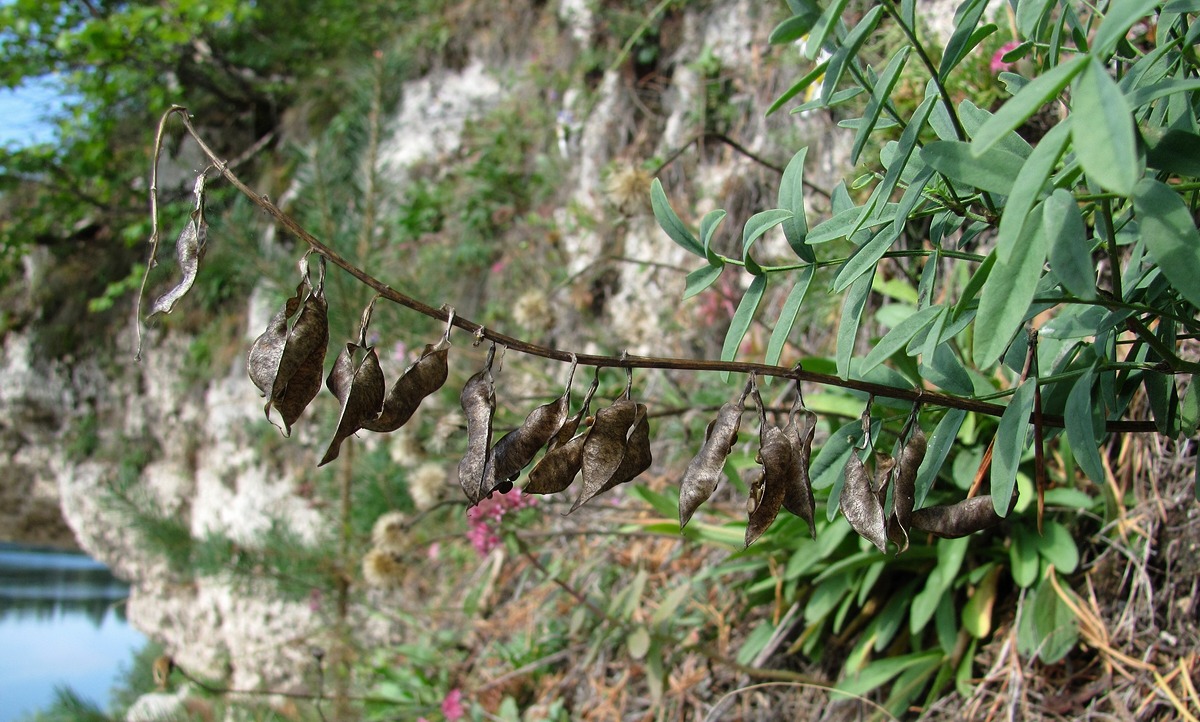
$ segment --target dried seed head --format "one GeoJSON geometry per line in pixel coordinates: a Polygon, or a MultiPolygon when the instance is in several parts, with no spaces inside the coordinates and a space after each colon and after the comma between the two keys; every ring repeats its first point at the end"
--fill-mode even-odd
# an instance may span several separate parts
{"type": "Polygon", "coordinates": [[[372,541],[375,547],[382,549],[397,550],[402,548],[405,538],[405,517],[402,512],[392,511],[382,515],[377,519],[372,528],[372,541]]]}
{"type": "Polygon", "coordinates": [[[393,588],[398,586],[403,582],[404,572],[404,567],[399,557],[394,551],[377,548],[373,548],[363,557],[363,577],[367,585],[379,588],[393,588]]]}
{"type": "Polygon", "coordinates": [[[447,481],[447,473],[442,464],[435,462],[427,462],[409,473],[406,479],[408,493],[416,509],[422,511],[432,508],[437,502],[447,481]]]}

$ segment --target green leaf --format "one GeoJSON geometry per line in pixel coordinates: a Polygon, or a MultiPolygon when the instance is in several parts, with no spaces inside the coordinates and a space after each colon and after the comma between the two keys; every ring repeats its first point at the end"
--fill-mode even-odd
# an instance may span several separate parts
{"type": "Polygon", "coordinates": [[[700,234],[702,246],[708,262],[712,265],[723,265],[723,261],[711,248],[711,242],[717,228],[727,215],[725,210],[717,209],[706,214],[702,220],[700,226],[700,234]]]}
{"type": "Polygon", "coordinates": [[[651,641],[650,633],[643,625],[637,625],[629,634],[626,638],[627,651],[632,659],[636,660],[640,660],[644,658],[649,650],[651,641]]]}
{"type": "MultiPolygon", "coordinates": [[[[722,349],[721,360],[727,362],[733,361],[736,355],[765,291],[767,280],[765,275],[755,276],[739,304],[731,321],[722,349]]],[[[725,371],[722,375],[722,380],[727,382],[729,378],[729,372],[725,371]]]]}
{"type": "Polygon", "coordinates": [[[1046,253],[1046,242],[1042,224],[1037,224],[1026,237],[1027,241],[1024,246],[1015,250],[1010,262],[996,262],[983,286],[978,311],[974,325],[973,358],[981,366],[990,364],[1001,355],[1023,323],[1041,277],[1046,253]]]}
{"type": "Polygon", "coordinates": [[[1040,568],[1040,558],[1038,552],[1038,539],[1024,526],[1016,523],[1011,531],[1012,541],[1009,552],[1011,574],[1014,582],[1023,588],[1029,588],[1037,579],[1038,572],[1040,568]]]}
{"type": "Polygon", "coordinates": [[[1025,162],[1020,156],[998,148],[993,148],[976,154],[972,144],[960,141],[933,141],[922,149],[920,155],[922,160],[949,178],[985,191],[1008,195],[1025,162]]]}
{"type": "Polygon", "coordinates": [[[831,288],[832,293],[839,293],[856,280],[863,274],[876,267],[878,262],[893,244],[896,238],[892,233],[892,226],[875,233],[856,249],[841,267],[831,288]]]}
{"type": "Polygon", "coordinates": [[[938,387],[953,394],[968,395],[974,394],[974,385],[970,375],[954,350],[947,343],[942,343],[935,346],[933,353],[924,357],[920,367],[923,376],[938,387]]]}
{"type": "Polygon", "coordinates": [[[806,91],[811,84],[822,77],[830,61],[826,60],[818,65],[812,70],[798,81],[773,102],[766,112],[768,116],[777,111],[785,104],[798,95],[806,91]]]}
{"type": "Polygon", "coordinates": [[[1171,187],[1147,177],[1135,186],[1133,194],[1134,207],[1138,218],[1140,235],[1144,239],[1148,253],[1153,257],[1163,274],[1180,295],[1195,307],[1200,308],[1200,250],[1200,236],[1187,205],[1171,187]]]}
{"type": "Polygon", "coordinates": [[[997,565],[986,573],[983,579],[978,585],[963,609],[962,616],[963,628],[972,636],[978,639],[982,639],[988,636],[991,630],[992,614],[996,597],[997,584],[1001,568],[997,565]]]}
{"type": "Polygon", "coordinates": [[[1168,79],[1146,86],[1137,87],[1131,90],[1127,94],[1128,105],[1135,110],[1164,97],[1177,94],[1186,95],[1200,89],[1200,79],[1168,79]]]}
{"type": "Polygon", "coordinates": [[[1106,13],[1094,37],[1090,51],[1091,56],[1098,59],[1107,59],[1115,50],[1119,41],[1124,39],[1130,28],[1138,21],[1154,10],[1159,0],[1124,0],[1120,2],[1113,2],[1108,4],[1106,13]]]}
{"type": "Polygon", "coordinates": [[[1095,270],[1082,216],[1075,198],[1066,190],[1057,189],[1042,204],[1042,216],[1043,232],[1049,243],[1048,254],[1052,273],[1070,293],[1082,299],[1095,299],[1095,270]]]}
{"type": "Polygon", "coordinates": [[[1072,138],[1077,157],[1085,172],[1105,189],[1124,195],[1129,195],[1141,174],[1135,138],[1133,115],[1124,95],[1102,65],[1093,58],[1076,80],[1072,96],[1074,115],[1086,121],[1072,123],[1072,138]]]}
{"type": "Polygon", "coordinates": [[[1037,378],[1031,376],[1018,387],[1001,418],[996,432],[991,473],[991,491],[994,508],[997,514],[1003,517],[1008,513],[1020,461],[1027,447],[1030,415],[1033,409],[1037,378]]]}
{"type": "Polygon", "coordinates": [[[943,658],[941,650],[932,650],[895,657],[891,657],[875,660],[856,673],[850,674],[836,685],[836,689],[846,694],[858,696],[863,695],[882,686],[903,672],[911,668],[938,662],[943,658]]]}
{"type": "Polygon", "coordinates": [[[700,293],[712,285],[719,277],[724,269],[724,264],[718,265],[705,266],[689,273],[686,278],[685,288],[682,299],[686,300],[700,293]]]}
{"type": "Polygon", "coordinates": [[[967,412],[961,409],[949,409],[928,438],[926,454],[918,469],[914,496],[915,504],[914,508],[921,508],[956,439],[967,412]]]}
{"type": "Polygon", "coordinates": [[[894,203],[887,203],[882,208],[875,211],[865,220],[861,219],[863,207],[855,206],[835,212],[833,216],[812,229],[805,240],[808,245],[814,245],[845,238],[853,228],[869,228],[886,223],[892,223],[896,216],[898,204],[894,203]]]}
{"type": "Polygon", "coordinates": [[[658,223],[671,239],[686,250],[706,259],[704,248],[696,238],[687,229],[671,207],[659,179],[655,178],[651,185],[651,202],[653,211],[658,223]]]}
{"type": "Polygon", "coordinates": [[[831,488],[842,473],[852,447],[862,440],[862,423],[856,419],[832,432],[811,463],[810,475],[814,489],[831,488]]]}
{"type": "Polygon", "coordinates": [[[879,341],[875,345],[863,360],[858,370],[860,374],[865,374],[906,346],[911,338],[933,321],[934,317],[944,310],[942,306],[930,306],[907,317],[893,328],[879,341]]]}
{"type": "Polygon", "coordinates": [[[874,269],[855,280],[844,296],[837,338],[836,355],[836,366],[838,375],[843,378],[849,378],[850,362],[853,355],[862,314],[875,274],[874,269]]]}
{"type": "Polygon", "coordinates": [[[1047,521],[1044,526],[1043,534],[1038,544],[1038,552],[1059,571],[1065,574],[1071,574],[1077,569],[1079,560],[1079,552],[1075,539],[1067,528],[1057,521],[1047,521]]]}
{"type": "Polygon", "coordinates": [[[784,171],[778,192],[777,204],[780,208],[789,210],[792,215],[788,218],[783,220],[781,225],[788,243],[794,252],[801,260],[811,263],[816,261],[814,250],[804,241],[808,231],[804,201],[804,164],[808,148],[806,146],[796,153],[789,162],[784,171]]]}
{"type": "Polygon", "coordinates": [[[938,71],[938,77],[945,79],[978,41],[972,42],[974,32],[988,4],[987,0],[967,0],[956,9],[954,18],[955,26],[953,32],[946,46],[938,71]]]}
{"type": "Polygon", "coordinates": [[[1047,579],[1043,579],[1036,590],[1031,611],[1037,640],[1036,651],[1039,658],[1046,664],[1053,664],[1064,658],[1077,643],[1079,634],[1078,620],[1047,579]]]}
{"type": "Polygon", "coordinates": [[[1104,487],[1106,483],[1106,476],[1101,458],[1098,451],[1099,440],[1095,430],[1092,396],[1092,389],[1095,379],[1094,369],[1091,369],[1077,380],[1072,388],[1067,400],[1064,412],[1067,437],[1072,452],[1081,470],[1098,486],[1104,487]]]}
{"type": "Polygon", "coordinates": [[[1185,131],[1172,129],[1168,131],[1147,150],[1147,164],[1151,167],[1185,176],[1200,178],[1200,135],[1185,131]]]}
{"type": "Polygon", "coordinates": [[[768,42],[773,45],[785,44],[797,41],[810,32],[821,14],[810,7],[804,12],[795,15],[785,20],[775,27],[768,38],[768,42]]]}
{"type": "Polygon", "coordinates": [[[862,122],[857,129],[853,143],[851,155],[851,164],[857,164],[860,155],[876,125],[884,108],[889,101],[890,96],[900,76],[901,72],[912,49],[911,45],[903,45],[896,51],[879,77],[865,111],[862,122]]]}
{"type": "Polygon", "coordinates": [[[841,18],[849,0],[833,0],[826,8],[813,27],[806,42],[804,55],[810,61],[816,58],[826,41],[841,18]]]}
{"type": "Polygon", "coordinates": [[[1054,99],[1084,67],[1088,60],[1087,56],[1081,55],[1052,69],[1029,82],[1020,92],[1005,103],[977,132],[971,145],[973,152],[979,157],[1008,133],[1016,129],[1044,105],[1054,99]]]}
{"type": "Polygon", "coordinates": [[[1022,228],[1031,224],[1032,211],[1036,202],[1041,196],[1050,176],[1062,155],[1070,136],[1071,116],[1053,128],[1044,136],[1025,161],[1017,176],[1000,220],[995,245],[997,257],[1007,262],[1022,233],[1022,228]]]}
{"type": "Polygon", "coordinates": [[[785,302],[771,334],[764,363],[768,365],[776,365],[779,360],[815,273],[816,265],[809,265],[796,272],[795,282],[785,302]]]}
{"type": "Polygon", "coordinates": [[[1018,32],[1022,37],[1033,38],[1037,27],[1047,15],[1050,7],[1054,4],[1054,0],[1018,0],[1015,16],[1018,32]]]}
{"type": "Polygon", "coordinates": [[[882,14],[883,6],[877,5],[866,13],[855,27],[838,46],[831,58],[822,85],[821,98],[828,101],[849,64],[853,62],[857,54],[877,25],[882,14]]]}
{"type": "Polygon", "coordinates": [[[937,563],[927,578],[925,586],[913,599],[910,614],[910,631],[915,635],[925,628],[948,590],[952,588],[962,564],[969,541],[968,536],[957,539],[940,539],[937,543],[937,563]]]}
{"type": "Polygon", "coordinates": [[[792,211],[784,209],[773,209],[757,213],[747,220],[743,230],[743,259],[750,259],[750,250],[755,241],[768,231],[792,216],[792,211]]]}

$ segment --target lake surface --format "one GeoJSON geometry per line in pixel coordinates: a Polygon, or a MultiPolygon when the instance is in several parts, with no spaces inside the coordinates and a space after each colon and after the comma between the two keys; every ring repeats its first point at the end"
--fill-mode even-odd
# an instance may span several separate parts
{"type": "Polygon", "coordinates": [[[128,586],[111,575],[105,567],[85,555],[0,543],[0,656],[0,722],[11,722],[44,707],[53,700],[55,686],[68,686],[103,709],[108,709],[110,688],[147,639],[128,624],[124,616],[124,601],[128,595],[128,586]]]}

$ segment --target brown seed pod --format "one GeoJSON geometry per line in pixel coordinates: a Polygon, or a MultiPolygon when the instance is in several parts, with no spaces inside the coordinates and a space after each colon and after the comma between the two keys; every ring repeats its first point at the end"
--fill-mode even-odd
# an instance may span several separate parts
{"type": "Polygon", "coordinates": [[[681,481],[679,506],[680,528],[684,527],[699,507],[712,495],[719,483],[724,462],[735,444],[747,394],[751,386],[749,381],[737,401],[728,402],[722,406],[713,422],[706,428],[705,441],[696,457],[692,459],[681,481]]]}
{"type": "Polygon", "coordinates": [[[792,468],[786,479],[785,497],[783,504],[785,509],[807,522],[812,538],[816,538],[814,517],[815,503],[810,476],[811,445],[815,433],[816,415],[805,409],[803,413],[803,420],[798,426],[794,413],[784,431],[792,450],[792,468]]]}
{"type": "Polygon", "coordinates": [[[409,366],[393,385],[384,402],[381,414],[375,419],[364,424],[363,428],[374,432],[387,433],[399,429],[410,419],[424,399],[438,390],[445,382],[448,376],[448,352],[451,345],[446,338],[436,344],[427,344],[418,360],[409,366]]]}
{"type": "Polygon", "coordinates": [[[991,495],[980,495],[949,505],[940,505],[922,508],[912,513],[911,528],[930,533],[941,538],[959,538],[997,525],[1004,519],[995,512],[991,495]]]}
{"type": "Polygon", "coordinates": [[[373,347],[366,345],[366,334],[375,303],[380,296],[375,296],[364,311],[360,325],[358,343],[348,343],[336,361],[326,381],[329,389],[338,399],[341,405],[337,428],[325,455],[318,466],[323,466],[339,456],[341,442],[362,428],[364,422],[375,419],[380,413],[384,404],[385,383],[376,352],[373,347]]]}
{"type": "Polygon", "coordinates": [[[873,543],[880,551],[886,553],[887,540],[885,523],[882,506],[871,484],[870,477],[865,466],[856,453],[851,453],[844,472],[845,479],[839,501],[840,508],[853,529],[862,536],[873,543]]]}
{"type": "Polygon", "coordinates": [[[908,530],[911,526],[913,509],[915,501],[915,482],[918,470],[926,452],[927,440],[921,427],[914,422],[912,432],[901,453],[894,478],[893,507],[888,519],[888,538],[899,546],[899,552],[905,551],[909,545],[908,530]]]}
{"type": "Polygon", "coordinates": [[[178,300],[188,293],[194,284],[198,271],[198,267],[206,252],[208,227],[204,215],[204,207],[206,171],[197,177],[194,188],[195,206],[176,243],[176,256],[181,273],[181,277],[176,286],[158,298],[153,304],[150,316],[162,313],[170,314],[178,300]]]}
{"type": "Polygon", "coordinates": [[[293,298],[288,300],[251,347],[247,361],[248,375],[268,400],[263,410],[270,421],[272,406],[280,413],[285,437],[290,435],[291,427],[320,390],[323,373],[323,363],[328,341],[327,303],[324,296],[325,259],[319,255],[318,281],[315,287],[310,282],[307,255],[300,262],[302,279],[293,298]]]}
{"type": "Polygon", "coordinates": [[[510,482],[515,480],[536,455],[562,427],[566,420],[569,411],[570,391],[574,373],[574,364],[563,395],[553,401],[535,408],[526,418],[521,426],[502,437],[495,445],[493,452],[496,479],[510,482]]]}
{"type": "Polygon", "coordinates": [[[568,513],[573,512],[601,491],[620,467],[629,443],[629,437],[637,419],[637,404],[626,395],[596,413],[595,420],[584,445],[582,466],[583,486],[580,494],[568,513]]]}
{"type": "Polygon", "coordinates": [[[495,410],[494,380],[491,371],[491,360],[494,350],[494,345],[487,366],[468,380],[460,395],[460,400],[467,422],[468,441],[467,448],[458,468],[460,483],[471,505],[477,504],[496,486],[491,454],[492,442],[492,421],[495,410]]]}
{"type": "Polygon", "coordinates": [[[598,374],[593,380],[584,398],[580,411],[568,418],[550,440],[547,445],[547,454],[573,440],[579,427],[590,412],[590,402],[599,385],[599,379],[598,374]]]}
{"type": "Polygon", "coordinates": [[[529,472],[526,483],[522,490],[525,494],[551,494],[560,492],[568,488],[580,471],[583,461],[583,451],[587,436],[585,432],[547,452],[529,472]]]}
{"type": "Polygon", "coordinates": [[[770,427],[760,434],[760,448],[757,459],[762,466],[763,472],[760,489],[752,496],[756,501],[754,509],[748,509],[748,522],[744,541],[747,547],[761,536],[775,520],[783,503],[789,487],[789,478],[795,471],[792,445],[782,429],[775,427],[770,427]]]}
{"type": "MultiPolygon", "coordinates": [[[[596,496],[634,479],[651,466],[652,460],[649,436],[649,426],[647,416],[647,406],[639,403],[636,408],[635,421],[629,435],[625,451],[621,463],[611,477],[592,497],[596,496]]],[[[586,503],[589,499],[584,499],[576,504],[586,503]]]]}

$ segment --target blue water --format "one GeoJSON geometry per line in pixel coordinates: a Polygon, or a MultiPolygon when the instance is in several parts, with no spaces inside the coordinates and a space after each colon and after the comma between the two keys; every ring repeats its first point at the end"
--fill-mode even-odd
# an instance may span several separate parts
{"type": "Polygon", "coordinates": [[[104,566],[84,555],[0,544],[0,656],[0,722],[11,722],[45,707],[53,700],[55,686],[68,686],[103,709],[109,708],[109,692],[121,670],[146,643],[145,637],[127,624],[122,609],[129,587],[112,576],[104,566]]]}

